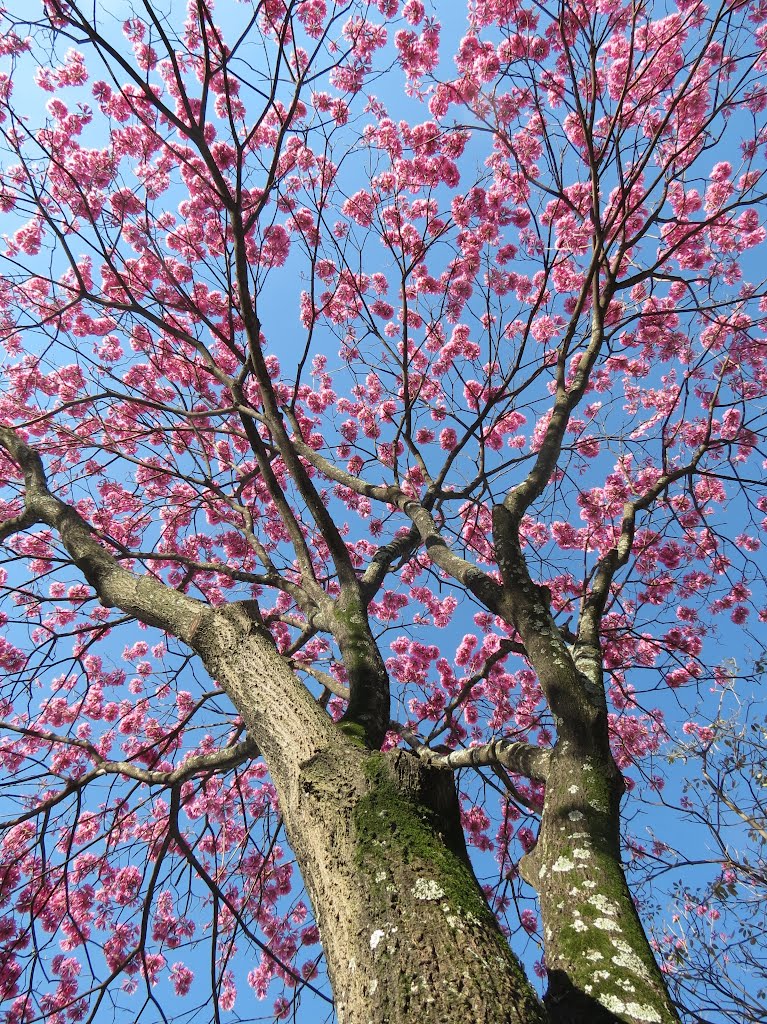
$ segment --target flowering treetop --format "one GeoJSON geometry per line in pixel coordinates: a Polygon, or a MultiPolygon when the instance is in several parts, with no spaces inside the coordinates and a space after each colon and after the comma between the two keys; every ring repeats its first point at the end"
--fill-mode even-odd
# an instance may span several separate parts
{"type": "MultiPolygon", "coordinates": [[[[4,153],[0,198],[6,229],[0,286],[0,336],[5,352],[0,410],[0,535],[6,547],[1,759],[19,799],[0,847],[0,891],[15,909],[0,921],[0,995],[11,1000],[10,1020],[77,1019],[97,1010],[110,982],[145,993],[166,973],[181,996],[193,985],[185,948],[212,937],[214,983],[222,1010],[235,1006],[237,945],[252,941],[266,952],[247,978],[260,996],[277,975],[290,985],[315,984],[317,931],[303,902],[290,902],[292,868],[278,831],[275,789],[240,719],[218,686],[196,677],[185,647],[104,597],[95,567],[68,544],[65,530],[86,527],[116,566],[215,608],[233,604],[255,617],[331,717],[359,727],[373,746],[404,744],[456,762],[499,735],[547,749],[567,731],[571,706],[536,660],[546,644],[573,651],[587,690],[600,651],[613,753],[620,770],[643,765],[666,737],[665,711],[705,737],[705,691],[721,680],[707,636],[767,620],[762,565],[767,300],[756,251],[765,240],[764,3],[523,3],[473,0],[461,40],[419,1],[190,3],[184,14],[143,5],[121,25],[77,2],[47,0],[26,18],[4,11],[0,113],[4,153]],[[362,607],[381,656],[371,661],[348,624],[362,607]],[[208,926],[190,910],[192,898],[205,901],[208,926]],[[33,492],[51,513],[29,512],[33,492]]],[[[494,851],[510,884],[543,798],[543,784],[510,763],[500,827],[469,785],[463,823],[475,845],[494,851]]],[[[496,892],[499,914],[510,905],[503,885],[496,892]]]]}

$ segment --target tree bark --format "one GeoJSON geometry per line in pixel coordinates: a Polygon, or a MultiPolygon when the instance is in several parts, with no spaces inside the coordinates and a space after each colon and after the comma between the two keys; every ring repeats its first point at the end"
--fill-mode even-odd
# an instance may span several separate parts
{"type": "Polygon", "coordinates": [[[624,790],[623,778],[614,761],[610,747],[602,652],[598,627],[590,629],[591,615],[582,615],[578,637],[572,648],[565,643],[552,617],[546,593],[532,581],[519,540],[520,513],[511,500],[512,512],[502,505],[494,508],[494,540],[504,583],[511,597],[512,619],[540,681],[559,734],[546,771],[546,792],[537,845],[521,864],[523,877],[539,891],[549,986],[545,1003],[555,1024],[678,1024],[679,1020],[641,924],[625,879],[620,852],[620,800],[624,790]]]}
{"type": "Polygon", "coordinates": [[[269,639],[243,616],[233,617],[230,611],[210,617],[194,636],[194,645],[211,673],[229,693],[256,743],[263,751],[279,795],[281,813],[318,921],[340,1024],[463,1024],[476,1018],[494,1024],[544,1024],[547,1016],[486,902],[467,856],[452,773],[432,768],[400,749],[387,754],[371,751],[330,722],[300,685],[269,639]]]}
{"type": "Polygon", "coordinates": [[[537,846],[520,863],[522,876],[539,891],[549,986],[545,1001],[552,1022],[565,1024],[678,1024],[678,1018],[634,906],[621,863],[618,823],[623,781],[612,757],[584,756],[570,744],[562,743],[553,751],[548,773],[546,795],[537,846]]]}

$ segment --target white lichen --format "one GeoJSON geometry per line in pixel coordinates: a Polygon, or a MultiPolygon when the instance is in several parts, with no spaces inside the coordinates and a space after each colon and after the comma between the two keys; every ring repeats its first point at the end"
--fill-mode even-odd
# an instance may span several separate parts
{"type": "Polygon", "coordinates": [[[593,923],[594,927],[606,931],[616,931],[620,932],[621,930],[617,922],[609,918],[601,917],[595,919],[593,923]]]}
{"type": "Polygon", "coordinates": [[[616,916],[619,908],[601,893],[597,893],[588,897],[587,902],[593,906],[603,914],[610,916],[616,916]]]}
{"type": "Polygon", "coordinates": [[[582,812],[578,810],[573,810],[568,813],[568,817],[570,821],[577,821],[581,820],[585,817],[582,812]]]}
{"type": "Polygon", "coordinates": [[[581,860],[585,860],[589,859],[591,855],[591,851],[587,849],[583,848],[576,848],[572,850],[574,858],[581,860]]]}
{"type": "Polygon", "coordinates": [[[381,929],[377,929],[370,935],[370,946],[371,950],[375,950],[378,946],[385,936],[385,931],[381,929]]]}
{"type": "Polygon", "coordinates": [[[444,890],[433,880],[429,879],[419,878],[416,882],[411,891],[412,895],[419,900],[428,901],[432,901],[440,899],[445,895],[444,890]]]}
{"type": "Polygon", "coordinates": [[[567,872],[575,869],[576,866],[574,862],[565,857],[559,857],[551,869],[556,872],[567,872]]]}
{"type": "Polygon", "coordinates": [[[658,1011],[652,1006],[640,1004],[634,1001],[625,1003],[616,996],[609,994],[601,996],[600,1000],[606,1009],[616,1014],[627,1014],[639,1020],[649,1022],[649,1024],[661,1024],[662,1019],[658,1011]]]}
{"type": "Polygon", "coordinates": [[[622,1014],[626,1011],[626,1007],[622,1000],[616,996],[608,993],[601,996],[601,1001],[604,1006],[616,1014],[622,1014]]]}
{"type": "Polygon", "coordinates": [[[580,918],[576,918],[573,922],[571,926],[575,931],[580,933],[588,930],[587,925],[580,918]]]}
{"type": "Polygon", "coordinates": [[[632,993],[636,992],[636,988],[628,979],[622,978],[616,979],[616,984],[627,992],[632,993]]]}
{"type": "Polygon", "coordinates": [[[660,1014],[654,1007],[644,1004],[640,1004],[632,1000],[626,1004],[627,1011],[632,1015],[637,1018],[644,1021],[650,1022],[650,1024],[661,1024],[662,1019],[660,1014]]]}
{"type": "Polygon", "coordinates": [[[629,944],[622,940],[616,939],[614,943],[614,947],[617,951],[612,958],[613,963],[620,967],[630,970],[635,975],[644,978],[649,978],[647,969],[641,960],[633,950],[629,944]]]}

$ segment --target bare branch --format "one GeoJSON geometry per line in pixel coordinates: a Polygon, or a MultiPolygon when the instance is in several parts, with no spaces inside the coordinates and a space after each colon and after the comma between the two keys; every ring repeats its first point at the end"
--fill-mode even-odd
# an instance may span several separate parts
{"type": "Polygon", "coordinates": [[[414,731],[392,722],[392,728],[401,734],[421,760],[433,767],[452,771],[470,767],[482,767],[500,765],[508,769],[515,774],[542,781],[546,780],[550,759],[550,752],[544,748],[537,747],[523,742],[495,739],[483,744],[463,749],[446,752],[435,751],[422,742],[414,731]]]}

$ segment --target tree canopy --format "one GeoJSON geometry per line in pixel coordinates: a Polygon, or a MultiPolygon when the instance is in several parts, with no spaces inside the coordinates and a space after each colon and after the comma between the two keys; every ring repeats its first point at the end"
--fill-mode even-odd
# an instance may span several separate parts
{"type": "Polygon", "coordinates": [[[757,1021],[765,972],[747,933],[721,999],[715,993],[727,932],[716,921],[724,892],[734,907],[765,884],[761,733],[729,701],[753,702],[757,676],[740,680],[727,658],[754,665],[763,654],[767,601],[764,558],[767,313],[764,267],[767,5],[757,2],[472,0],[465,9],[413,0],[269,0],[107,3],[36,0],[2,11],[1,73],[0,438],[0,762],[5,773],[0,811],[0,997],[6,1022],[171,1018],[288,1018],[302,999],[309,1020],[336,1006],[343,1021],[449,1020],[434,998],[458,962],[486,965],[455,989],[455,1018],[493,1021],[716,1022],[720,1002],[757,1021]],[[658,925],[652,951],[634,904],[668,896],[665,867],[701,860],[705,874],[675,892],[702,932],[658,925]],[[660,808],[665,802],[697,823],[683,834],[660,808]],[[739,825],[723,840],[717,808],[739,825]]]}

